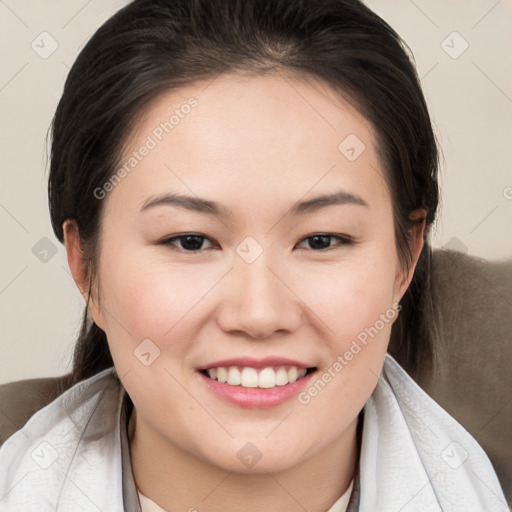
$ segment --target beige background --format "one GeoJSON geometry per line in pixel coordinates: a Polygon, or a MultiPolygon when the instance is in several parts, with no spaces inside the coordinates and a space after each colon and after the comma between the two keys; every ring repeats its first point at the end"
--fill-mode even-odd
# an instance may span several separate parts
{"type": "MultiPolygon", "coordinates": [[[[126,2],[109,0],[0,0],[0,38],[1,48],[0,91],[1,146],[0,229],[2,244],[0,271],[0,383],[16,379],[54,375],[67,372],[84,303],[70,276],[63,248],[54,237],[49,220],[46,191],[45,137],[67,73],[79,50],[100,24],[126,2]],[[43,59],[37,52],[51,51],[53,45],[59,45],[52,54],[43,59]],[[47,262],[38,258],[46,251],[47,262]]],[[[433,242],[437,248],[446,245],[489,259],[512,257],[512,142],[510,138],[512,113],[512,0],[367,0],[368,4],[393,26],[408,43],[413,52],[444,155],[442,174],[443,203],[433,242]]]]}

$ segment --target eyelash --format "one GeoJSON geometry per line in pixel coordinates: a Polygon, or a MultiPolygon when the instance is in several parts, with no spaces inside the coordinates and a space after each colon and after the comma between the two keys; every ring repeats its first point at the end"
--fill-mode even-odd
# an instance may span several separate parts
{"type": "MultiPolygon", "coordinates": [[[[353,245],[355,242],[353,238],[346,235],[341,235],[329,233],[314,233],[316,234],[309,235],[301,239],[300,243],[306,240],[312,239],[316,237],[327,237],[331,239],[337,239],[339,243],[322,249],[310,249],[316,252],[326,252],[340,246],[353,245]]],[[[200,238],[206,240],[210,240],[207,236],[195,233],[190,233],[188,234],[178,235],[163,239],[156,244],[170,246],[174,245],[174,241],[186,239],[188,237],[200,238]]],[[[174,246],[178,251],[187,253],[196,254],[200,253],[203,249],[188,250],[181,247],[174,246]]]]}

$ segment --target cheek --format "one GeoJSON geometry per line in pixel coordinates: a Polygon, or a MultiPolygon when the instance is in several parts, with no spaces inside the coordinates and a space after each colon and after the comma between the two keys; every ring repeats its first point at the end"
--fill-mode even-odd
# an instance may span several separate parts
{"type": "Polygon", "coordinates": [[[374,258],[368,253],[343,264],[318,267],[310,277],[304,280],[300,293],[308,307],[315,311],[331,333],[328,337],[345,341],[357,336],[359,332],[372,325],[388,310],[392,307],[392,303],[395,275],[395,261],[391,254],[388,258],[381,252],[379,256],[374,258]]]}
{"type": "Polygon", "coordinates": [[[349,414],[362,406],[375,387],[386,353],[392,325],[398,314],[397,307],[393,302],[396,262],[395,253],[392,246],[388,251],[375,247],[359,253],[357,257],[346,261],[337,268],[328,265],[323,269],[319,268],[302,292],[324,326],[322,342],[327,349],[328,354],[319,373],[320,382],[304,395],[304,404],[314,399],[316,409],[326,416],[325,421],[349,414]]]}
{"type": "Polygon", "coordinates": [[[161,258],[157,259],[141,249],[131,251],[123,248],[116,250],[111,246],[104,249],[104,265],[100,270],[101,305],[105,321],[105,329],[115,362],[133,363],[130,357],[138,345],[144,340],[151,339],[161,351],[171,352],[178,357],[191,347],[193,343],[193,332],[201,327],[201,319],[198,315],[209,293],[221,279],[224,273],[221,267],[213,265],[183,265],[173,264],[161,258]]]}
{"type": "Polygon", "coordinates": [[[367,264],[355,263],[332,275],[329,269],[315,274],[316,287],[311,283],[309,287],[310,295],[314,308],[324,325],[324,334],[322,342],[329,351],[316,377],[298,398],[299,403],[304,406],[304,424],[326,440],[333,440],[340,432],[340,418],[347,422],[352,421],[363,407],[376,385],[386,353],[392,325],[397,315],[397,306],[392,303],[395,261],[392,257],[373,260],[368,254],[367,264]]]}

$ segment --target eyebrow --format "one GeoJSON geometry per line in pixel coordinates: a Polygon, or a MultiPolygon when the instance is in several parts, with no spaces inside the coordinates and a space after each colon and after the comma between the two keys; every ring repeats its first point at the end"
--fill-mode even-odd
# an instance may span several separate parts
{"type": "MultiPolygon", "coordinates": [[[[166,194],[155,197],[151,197],[142,204],[141,211],[145,211],[151,208],[164,205],[184,208],[189,210],[221,217],[232,217],[233,215],[231,211],[225,207],[215,202],[201,198],[174,193],[175,194],[166,194]]],[[[315,211],[329,206],[350,204],[368,207],[368,203],[359,196],[354,194],[343,191],[339,191],[331,194],[323,195],[308,200],[297,202],[291,209],[289,213],[293,216],[315,211]]]]}

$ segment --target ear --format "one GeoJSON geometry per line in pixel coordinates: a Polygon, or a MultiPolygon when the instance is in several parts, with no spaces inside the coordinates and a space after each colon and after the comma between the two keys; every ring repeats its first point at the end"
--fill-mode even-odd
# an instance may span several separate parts
{"type": "Polygon", "coordinates": [[[405,274],[405,269],[403,269],[398,261],[397,265],[397,270],[394,291],[394,302],[399,302],[399,301],[405,293],[412,280],[417,263],[424,245],[424,236],[426,220],[426,211],[422,209],[414,211],[410,217],[416,221],[410,231],[410,249],[412,257],[410,262],[409,271],[405,274]]]}
{"type": "Polygon", "coordinates": [[[76,221],[69,219],[63,223],[64,243],[66,249],[68,264],[75,283],[86,302],[89,300],[89,308],[95,322],[102,330],[103,320],[102,315],[97,298],[93,292],[95,290],[90,290],[89,275],[89,270],[84,259],[84,254],[79,235],[79,230],[76,221]],[[89,292],[91,295],[89,299],[89,292]]]}

